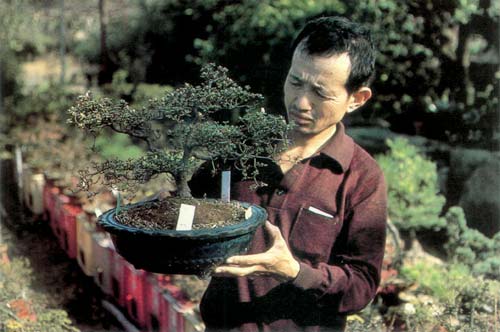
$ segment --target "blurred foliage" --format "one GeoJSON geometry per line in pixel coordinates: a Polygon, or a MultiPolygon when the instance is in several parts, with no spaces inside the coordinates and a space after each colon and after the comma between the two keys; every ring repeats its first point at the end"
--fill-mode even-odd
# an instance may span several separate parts
{"type": "Polygon", "coordinates": [[[345,13],[347,7],[341,1],[323,0],[318,1],[298,0],[283,0],[273,1],[247,0],[229,4],[218,10],[213,16],[213,23],[206,27],[208,38],[199,37],[194,42],[199,52],[198,56],[194,58],[197,63],[209,61],[220,63],[238,74],[238,79],[266,96],[270,107],[270,112],[281,113],[283,109],[282,102],[282,88],[291,58],[291,42],[300,29],[310,18],[322,15],[340,15],[345,13]]]}
{"type": "Polygon", "coordinates": [[[404,265],[401,271],[402,277],[413,284],[412,293],[402,293],[399,297],[406,299],[406,303],[393,310],[393,314],[399,316],[405,323],[408,330],[413,331],[435,331],[439,327],[443,327],[447,331],[464,331],[468,332],[485,331],[492,331],[498,319],[495,309],[497,305],[500,288],[500,283],[495,280],[486,280],[481,277],[473,276],[468,267],[460,264],[440,265],[435,265],[424,262],[420,262],[413,265],[404,265]]]}
{"type": "Polygon", "coordinates": [[[364,1],[328,1],[286,0],[272,1],[242,0],[187,0],[127,0],[105,1],[106,54],[101,53],[101,35],[97,3],[66,0],[63,13],[58,1],[11,0],[0,3],[1,28],[0,32],[3,85],[6,108],[12,108],[16,101],[8,98],[16,88],[16,63],[23,59],[59,49],[60,43],[60,23],[64,13],[65,42],[68,51],[98,66],[86,66],[84,70],[90,79],[99,68],[109,71],[110,83],[112,73],[120,69],[128,72],[126,80],[135,90],[142,83],[177,85],[186,81],[196,82],[199,65],[211,60],[225,66],[236,75],[237,81],[251,86],[253,90],[265,95],[271,113],[280,113],[283,109],[281,99],[282,84],[291,55],[289,45],[300,28],[308,19],[320,15],[344,15],[371,26],[380,51],[377,61],[378,77],[373,87],[375,93],[372,103],[353,116],[366,121],[375,117],[388,119],[392,129],[410,134],[415,133],[457,144],[465,144],[490,149],[498,148],[498,126],[499,50],[498,24],[500,5],[498,1],[461,0],[431,1],[376,0],[364,1]],[[101,65],[106,58],[106,67],[101,65]]]}
{"type": "Polygon", "coordinates": [[[377,156],[377,161],[384,173],[388,187],[388,214],[395,225],[401,230],[413,232],[425,229],[437,230],[445,226],[445,220],[439,217],[442,211],[446,199],[438,193],[438,178],[436,165],[419,152],[417,148],[409,143],[406,139],[397,138],[386,142],[391,150],[386,154],[377,156]]]}
{"type": "Polygon", "coordinates": [[[11,51],[7,50],[3,50],[0,46],[0,74],[1,78],[0,83],[0,104],[0,134],[7,130],[9,124],[11,124],[11,115],[15,109],[15,100],[21,91],[22,83],[19,79],[20,73],[20,63],[11,51]]]}
{"type": "MultiPolygon", "coordinates": [[[[109,16],[107,40],[109,57],[112,63],[108,70],[125,69],[131,74],[129,80],[172,85],[197,79],[198,65],[210,61],[223,65],[236,74],[238,81],[265,95],[271,113],[282,112],[281,89],[291,55],[289,47],[293,38],[308,19],[320,15],[345,15],[371,26],[380,51],[377,61],[378,77],[373,87],[375,94],[373,102],[358,114],[366,120],[375,117],[387,118],[394,130],[412,134],[417,133],[458,144],[471,144],[491,149],[498,144],[498,128],[491,124],[498,123],[498,111],[499,48],[498,23],[500,8],[499,2],[474,0],[418,1],[388,0],[380,1],[311,1],[301,0],[259,1],[255,0],[221,1],[209,0],[169,1],[152,0],[148,1],[129,1],[122,14],[109,16]]],[[[101,58],[98,25],[87,40],[78,43],[77,53],[98,64],[101,58]]]]}
{"type": "Polygon", "coordinates": [[[118,69],[113,75],[112,83],[102,86],[102,93],[110,98],[123,99],[131,102],[131,106],[138,108],[146,106],[150,100],[158,97],[172,91],[172,87],[165,85],[141,83],[140,82],[130,83],[130,74],[124,69],[118,69]]]}
{"type": "MultiPolygon", "coordinates": [[[[211,16],[215,9],[232,1],[206,0],[189,0],[185,1],[169,0],[151,0],[145,1],[129,0],[122,4],[122,10],[116,8],[110,16],[111,8],[106,8],[106,42],[107,54],[103,55],[101,51],[101,32],[98,24],[90,26],[86,38],[76,43],[75,48],[75,53],[88,61],[99,64],[105,56],[109,62],[107,70],[114,71],[118,69],[125,69],[129,74],[129,81],[133,83],[144,82],[166,85],[176,85],[188,81],[192,81],[198,78],[199,67],[186,61],[186,57],[194,52],[194,39],[206,34],[204,30],[207,24],[212,20],[211,16]]],[[[108,0],[106,6],[111,5],[108,0]]]]}
{"type": "Polygon", "coordinates": [[[100,157],[104,159],[115,159],[126,160],[130,158],[137,158],[145,154],[145,150],[137,146],[132,144],[130,137],[124,134],[113,133],[108,135],[103,135],[96,138],[94,143],[93,150],[99,153],[100,157]]]}
{"type": "Polygon", "coordinates": [[[66,85],[58,83],[53,81],[49,81],[34,87],[28,91],[21,92],[17,97],[16,106],[10,115],[10,121],[18,126],[28,125],[31,119],[35,118],[48,120],[53,119],[60,119],[59,121],[64,122],[66,117],[66,110],[72,106],[76,99],[79,93],[72,90],[66,85]]]}
{"type": "MultiPolygon", "coordinates": [[[[281,88],[290,55],[289,45],[295,34],[308,18],[322,14],[342,14],[346,7],[339,1],[324,0],[318,1],[295,0],[291,1],[258,1],[254,0],[234,1],[217,1],[211,0],[167,1],[153,0],[139,2],[135,14],[122,18],[109,17],[107,47],[114,68],[124,68],[130,73],[131,81],[144,79],[149,82],[174,85],[187,81],[196,81],[199,66],[204,63],[215,62],[228,67],[233,72],[237,73],[239,82],[251,85],[253,90],[264,94],[280,107],[271,112],[278,113],[281,108],[281,88]]],[[[78,54],[95,63],[100,61],[99,31],[96,29],[87,41],[80,43],[76,50],[78,54]]]]}
{"type": "Polygon", "coordinates": [[[63,332],[78,332],[79,330],[73,326],[71,321],[66,311],[49,308],[47,304],[49,302],[44,294],[34,291],[32,287],[32,283],[35,277],[32,273],[32,269],[27,259],[20,259],[6,260],[4,256],[0,265],[0,331],[11,332],[35,332],[40,331],[63,332]]]}
{"type": "Polygon", "coordinates": [[[467,225],[463,210],[459,207],[451,207],[445,216],[446,222],[446,229],[448,237],[448,241],[444,246],[448,254],[449,259],[453,262],[463,264],[469,267],[474,274],[479,275],[483,275],[488,278],[500,280],[500,232],[496,234],[493,238],[489,238],[477,230],[469,228],[467,225]]]}
{"type": "Polygon", "coordinates": [[[500,294],[500,282],[496,280],[488,280],[480,276],[473,275],[468,267],[462,264],[441,264],[431,263],[425,260],[418,260],[413,262],[407,260],[402,267],[398,279],[392,285],[398,287],[395,295],[398,301],[387,306],[387,298],[377,297],[372,304],[354,316],[348,316],[346,332],[361,332],[418,331],[425,332],[429,331],[468,332],[496,331],[499,322],[498,311],[498,294],[500,294]]]}
{"type": "Polygon", "coordinates": [[[499,48],[498,20],[500,16],[500,6],[498,1],[459,0],[433,1],[374,0],[357,2],[352,11],[352,18],[370,24],[377,39],[380,51],[377,63],[379,74],[374,86],[376,98],[373,107],[378,114],[389,118],[394,129],[449,141],[453,143],[475,143],[487,148],[498,147],[498,127],[492,124],[498,124],[498,111],[499,65],[500,61],[499,48]]]}
{"type": "Polygon", "coordinates": [[[19,0],[12,2],[1,1],[0,4],[0,132],[4,131],[4,127],[9,116],[5,115],[11,113],[14,105],[13,99],[16,93],[20,92],[21,82],[19,79],[20,66],[20,62],[15,53],[19,50],[18,44],[25,38],[24,31],[28,21],[28,15],[19,13],[19,6],[23,9],[28,2],[19,0]]]}

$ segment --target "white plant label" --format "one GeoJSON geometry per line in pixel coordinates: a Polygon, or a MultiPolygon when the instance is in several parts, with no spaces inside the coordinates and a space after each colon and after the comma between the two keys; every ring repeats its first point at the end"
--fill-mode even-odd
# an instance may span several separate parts
{"type": "Polygon", "coordinates": [[[221,189],[221,200],[224,202],[229,202],[230,200],[230,192],[231,176],[231,172],[229,171],[224,171],[222,172],[221,189]]]}
{"type": "Polygon", "coordinates": [[[245,214],[245,218],[246,220],[251,218],[252,216],[252,208],[250,207],[246,209],[245,214]]]}
{"type": "Polygon", "coordinates": [[[192,226],[194,218],[195,212],[196,207],[192,205],[182,204],[181,204],[177,223],[176,230],[179,231],[187,231],[192,230],[192,226]]]}

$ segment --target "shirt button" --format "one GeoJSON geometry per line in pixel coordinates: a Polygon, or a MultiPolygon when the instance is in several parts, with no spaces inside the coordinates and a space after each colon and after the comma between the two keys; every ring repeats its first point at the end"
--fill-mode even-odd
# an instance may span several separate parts
{"type": "Polygon", "coordinates": [[[287,192],[283,189],[277,189],[276,194],[279,196],[281,196],[285,194],[287,192]]]}

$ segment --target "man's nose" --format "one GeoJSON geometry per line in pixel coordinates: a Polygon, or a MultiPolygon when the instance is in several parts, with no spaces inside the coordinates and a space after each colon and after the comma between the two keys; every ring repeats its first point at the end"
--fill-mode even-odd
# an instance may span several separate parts
{"type": "Polygon", "coordinates": [[[297,97],[295,102],[296,106],[296,108],[300,111],[308,111],[312,109],[312,106],[311,101],[306,91],[302,91],[297,97]]]}

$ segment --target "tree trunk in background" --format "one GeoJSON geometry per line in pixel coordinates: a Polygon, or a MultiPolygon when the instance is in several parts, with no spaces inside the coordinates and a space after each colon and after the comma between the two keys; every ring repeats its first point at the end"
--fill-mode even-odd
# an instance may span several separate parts
{"type": "Polygon", "coordinates": [[[61,64],[60,83],[64,85],[66,68],[65,57],[66,48],[65,37],[65,15],[64,0],[60,0],[60,58],[61,64]]]}
{"type": "Polygon", "coordinates": [[[111,76],[109,72],[109,59],[107,47],[107,19],[105,13],[105,0],[99,0],[99,10],[100,32],[101,60],[98,77],[98,84],[100,85],[111,82],[111,76]]]}
{"type": "Polygon", "coordinates": [[[2,90],[3,86],[3,76],[2,71],[3,69],[2,64],[3,60],[2,51],[2,46],[0,42],[0,133],[3,133],[4,129],[4,121],[2,120],[3,114],[3,94],[2,90]]]}

